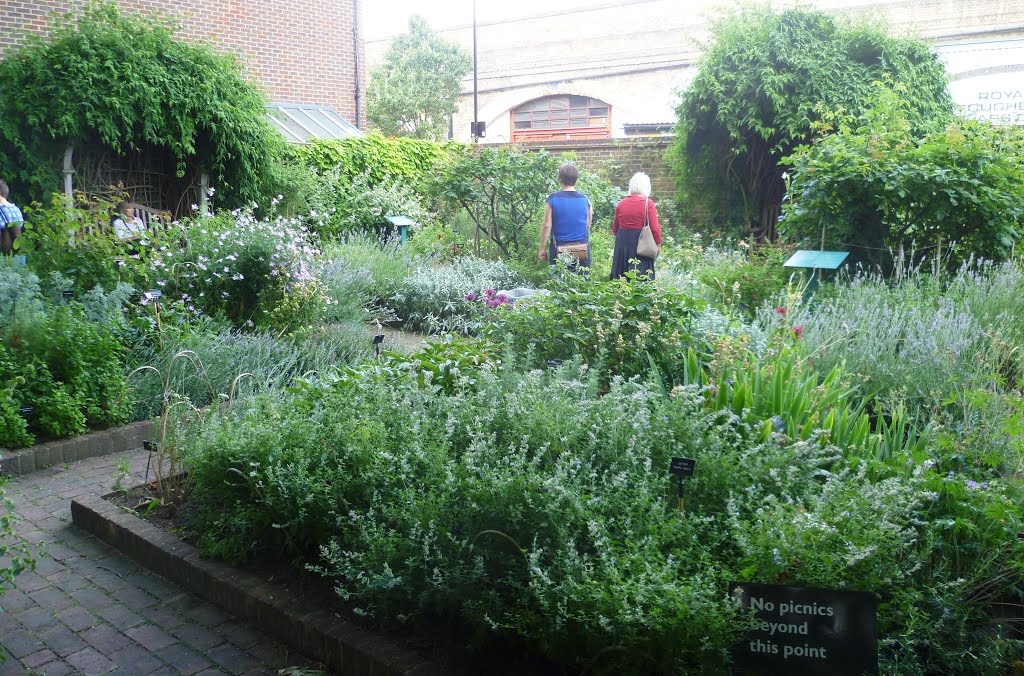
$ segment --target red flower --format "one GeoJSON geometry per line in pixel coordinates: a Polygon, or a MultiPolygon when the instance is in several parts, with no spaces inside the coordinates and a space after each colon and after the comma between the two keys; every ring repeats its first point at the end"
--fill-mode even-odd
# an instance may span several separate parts
{"type": "Polygon", "coordinates": [[[792,326],[792,332],[796,340],[801,340],[804,330],[801,326],[792,326]]]}
{"type": "Polygon", "coordinates": [[[785,317],[786,316],[788,312],[788,308],[781,306],[779,306],[774,308],[775,313],[783,317],[785,317]]]}

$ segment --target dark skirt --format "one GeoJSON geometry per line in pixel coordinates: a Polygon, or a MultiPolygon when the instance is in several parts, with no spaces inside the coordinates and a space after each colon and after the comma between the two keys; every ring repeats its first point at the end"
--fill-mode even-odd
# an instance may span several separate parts
{"type": "Polygon", "coordinates": [[[611,271],[611,279],[622,277],[629,271],[636,271],[637,276],[646,275],[651,279],[655,279],[654,259],[637,255],[637,248],[641,229],[620,229],[616,236],[611,271]]]}

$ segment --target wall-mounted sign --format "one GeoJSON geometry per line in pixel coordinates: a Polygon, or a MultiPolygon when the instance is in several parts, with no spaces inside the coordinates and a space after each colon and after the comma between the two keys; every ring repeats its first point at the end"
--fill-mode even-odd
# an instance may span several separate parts
{"type": "Polygon", "coordinates": [[[858,676],[877,673],[877,648],[875,630],[876,600],[873,594],[775,585],[735,583],[729,585],[730,595],[743,612],[754,611],[758,623],[733,649],[734,666],[738,673],[820,676],[858,676]]]}

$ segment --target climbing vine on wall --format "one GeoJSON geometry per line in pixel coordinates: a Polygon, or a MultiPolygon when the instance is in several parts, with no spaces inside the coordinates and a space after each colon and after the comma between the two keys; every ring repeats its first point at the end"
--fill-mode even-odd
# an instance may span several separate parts
{"type": "Polygon", "coordinates": [[[265,121],[265,103],[258,89],[244,78],[242,66],[231,56],[216,53],[210,46],[176,41],[171,20],[122,14],[113,2],[87,4],[81,15],[56,17],[48,37],[29,36],[23,48],[10,52],[0,63],[3,94],[0,98],[0,164],[15,196],[21,201],[40,200],[60,187],[61,158],[66,145],[99,145],[116,154],[154,152],[169,158],[175,175],[183,177],[190,166],[210,173],[218,187],[222,206],[232,206],[257,199],[283,143],[265,121]]]}

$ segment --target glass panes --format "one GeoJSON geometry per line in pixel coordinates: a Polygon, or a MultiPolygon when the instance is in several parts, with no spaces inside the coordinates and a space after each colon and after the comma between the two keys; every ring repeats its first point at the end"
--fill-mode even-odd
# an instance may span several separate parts
{"type": "Polygon", "coordinates": [[[523,104],[511,111],[514,131],[523,131],[541,129],[547,130],[591,128],[608,128],[609,106],[605,102],[588,97],[571,95],[557,95],[540,98],[523,104]]]}

